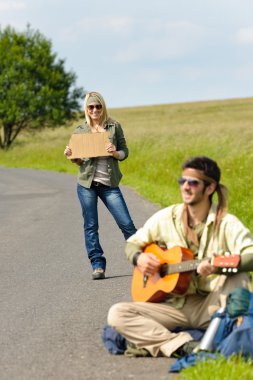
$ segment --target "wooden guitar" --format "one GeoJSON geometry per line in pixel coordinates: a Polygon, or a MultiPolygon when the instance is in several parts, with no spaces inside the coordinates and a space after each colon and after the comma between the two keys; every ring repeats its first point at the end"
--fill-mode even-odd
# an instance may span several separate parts
{"type": "MultiPolygon", "coordinates": [[[[191,278],[191,272],[196,269],[200,262],[207,259],[195,260],[193,258],[193,253],[190,249],[177,246],[167,250],[162,249],[156,244],[153,243],[145,247],[144,253],[152,253],[160,260],[161,264],[159,270],[153,276],[149,277],[140,272],[137,266],[134,269],[132,283],[132,297],[134,301],[151,302],[162,302],[168,294],[179,295],[183,295],[188,289],[191,278]]],[[[237,255],[221,256],[217,256],[211,259],[211,264],[217,267],[223,268],[223,271],[231,271],[236,272],[240,259],[240,255],[236,254],[237,255]]]]}

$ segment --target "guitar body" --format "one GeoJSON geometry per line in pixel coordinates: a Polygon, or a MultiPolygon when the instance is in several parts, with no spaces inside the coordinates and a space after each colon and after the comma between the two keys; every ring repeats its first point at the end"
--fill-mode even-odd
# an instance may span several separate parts
{"type": "MultiPolygon", "coordinates": [[[[191,272],[183,272],[163,275],[161,270],[157,272],[152,276],[147,278],[141,273],[136,266],[133,273],[132,288],[131,290],[133,301],[150,302],[162,302],[166,297],[170,293],[174,295],[184,294],[188,288],[191,280],[191,272]]],[[[144,253],[152,253],[161,261],[161,268],[167,264],[177,264],[186,260],[192,260],[193,254],[191,250],[189,249],[177,246],[167,250],[162,249],[156,244],[152,243],[145,248],[144,253]]]]}

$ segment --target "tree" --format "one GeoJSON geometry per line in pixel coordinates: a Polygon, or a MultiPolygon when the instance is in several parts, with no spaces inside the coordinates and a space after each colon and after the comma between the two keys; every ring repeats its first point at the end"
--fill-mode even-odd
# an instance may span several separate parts
{"type": "Polygon", "coordinates": [[[39,31],[33,31],[28,25],[25,32],[19,33],[9,26],[2,30],[0,28],[0,149],[8,149],[21,131],[49,126],[55,126],[63,124],[65,121],[73,118],[76,112],[80,111],[80,100],[85,96],[83,88],[75,88],[76,76],[73,72],[66,72],[64,68],[64,59],[57,60],[57,55],[52,52],[52,46],[51,41],[46,39],[39,31]]]}

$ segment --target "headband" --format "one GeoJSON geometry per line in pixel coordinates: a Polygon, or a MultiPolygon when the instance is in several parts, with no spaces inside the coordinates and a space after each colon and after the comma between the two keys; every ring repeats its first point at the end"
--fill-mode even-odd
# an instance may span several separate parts
{"type": "MultiPolygon", "coordinates": [[[[212,178],[208,176],[204,175],[204,173],[200,170],[191,168],[187,168],[183,170],[184,175],[188,175],[187,176],[196,178],[207,182],[216,184],[216,186],[215,190],[217,193],[218,199],[218,203],[216,212],[216,216],[214,226],[214,231],[216,232],[220,223],[222,217],[227,208],[227,205],[228,191],[226,187],[212,178]]],[[[188,225],[186,211],[185,212],[183,216],[183,222],[185,226],[187,235],[191,237],[191,240],[196,242],[196,237],[194,237],[188,225]]],[[[187,209],[187,206],[184,207],[187,209]]]]}
{"type": "Polygon", "coordinates": [[[214,179],[210,177],[205,175],[201,170],[191,168],[187,168],[183,170],[184,175],[185,175],[196,178],[201,180],[206,181],[210,183],[214,183],[217,184],[217,181],[214,179]]]}

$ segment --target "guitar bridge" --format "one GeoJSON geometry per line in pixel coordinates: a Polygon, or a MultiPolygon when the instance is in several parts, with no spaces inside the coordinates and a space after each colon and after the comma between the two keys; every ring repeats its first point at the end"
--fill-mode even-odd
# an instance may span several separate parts
{"type": "Polygon", "coordinates": [[[148,277],[145,273],[143,276],[143,288],[145,288],[147,284],[148,277]]]}

